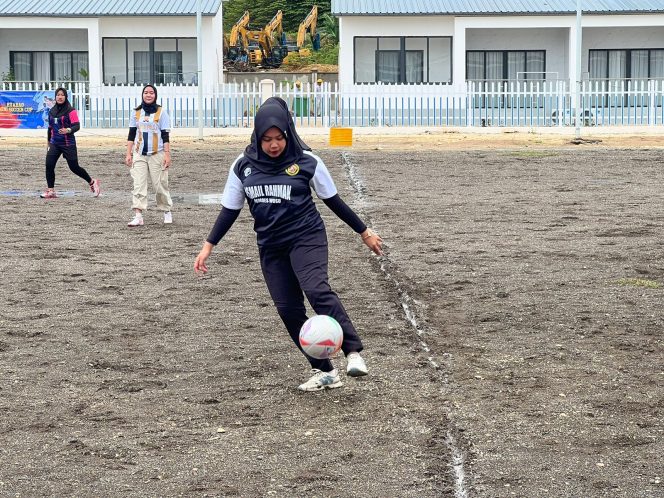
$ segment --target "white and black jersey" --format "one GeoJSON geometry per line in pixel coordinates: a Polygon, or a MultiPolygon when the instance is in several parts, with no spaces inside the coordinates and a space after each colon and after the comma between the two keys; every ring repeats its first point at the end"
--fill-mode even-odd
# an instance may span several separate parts
{"type": "Polygon", "coordinates": [[[318,156],[306,150],[300,160],[274,173],[264,172],[253,166],[242,153],[231,166],[222,197],[222,206],[232,210],[241,210],[246,199],[253,218],[259,246],[274,246],[287,245],[305,231],[323,230],[324,226],[320,214],[315,205],[312,195],[312,188],[318,197],[324,200],[336,196],[337,190],[326,166],[318,156]]]}

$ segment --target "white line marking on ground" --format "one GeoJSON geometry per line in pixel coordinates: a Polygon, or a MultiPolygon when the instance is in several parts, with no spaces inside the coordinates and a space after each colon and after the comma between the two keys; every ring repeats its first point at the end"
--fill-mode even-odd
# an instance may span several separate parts
{"type": "MultiPolygon", "coordinates": [[[[393,265],[388,256],[381,256],[380,261],[380,267],[387,280],[393,284],[399,297],[406,318],[417,333],[422,350],[427,353],[431,353],[430,347],[423,338],[426,332],[417,320],[416,303],[405,289],[403,284],[394,276],[390,269],[393,265]]],[[[455,492],[455,498],[467,498],[468,494],[465,487],[464,455],[459,447],[452,432],[448,431],[445,442],[451,452],[452,458],[451,466],[454,474],[455,492]]],[[[366,194],[367,189],[347,153],[342,153],[344,167],[356,197],[360,204],[362,210],[368,203],[366,194]]],[[[435,360],[432,354],[427,357],[429,363],[436,371],[440,371],[440,366],[435,360]]],[[[364,218],[368,225],[371,225],[371,217],[364,212],[364,218]]],[[[446,384],[448,380],[446,374],[442,381],[446,384]]]]}

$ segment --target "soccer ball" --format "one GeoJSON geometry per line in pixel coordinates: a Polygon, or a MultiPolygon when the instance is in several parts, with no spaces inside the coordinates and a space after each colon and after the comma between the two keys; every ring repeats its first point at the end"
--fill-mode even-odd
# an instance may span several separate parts
{"type": "Polygon", "coordinates": [[[343,333],[340,325],[333,317],[325,315],[315,315],[307,320],[301,328],[299,336],[300,345],[306,354],[317,359],[327,359],[334,355],[341,347],[343,340],[343,333]]]}

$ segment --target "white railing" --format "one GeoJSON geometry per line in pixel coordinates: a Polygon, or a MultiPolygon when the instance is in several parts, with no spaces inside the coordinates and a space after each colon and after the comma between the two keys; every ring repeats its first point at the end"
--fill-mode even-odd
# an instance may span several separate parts
{"type": "MultiPolygon", "coordinates": [[[[306,83],[296,89],[289,81],[275,84],[273,94],[287,101],[298,126],[322,127],[345,126],[356,127],[433,126],[498,126],[523,127],[575,126],[577,91],[570,88],[567,80],[547,81],[470,81],[461,89],[446,85],[355,85],[343,88],[327,83],[320,85],[306,83]]],[[[651,126],[664,124],[664,80],[591,80],[583,82],[579,98],[580,107],[583,111],[583,126],[651,126]]],[[[132,110],[140,101],[141,85],[108,85],[92,90],[86,82],[65,82],[64,86],[70,90],[72,103],[78,110],[83,126],[98,128],[127,128],[132,110]]],[[[245,84],[227,84],[205,89],[202,104],[202,116],[205,127],[250,127],[262,97],[258,83],[245,84]]],[[[191,85],[166,85],[157,87],[159,101],[169,113],[175,127],[198,127],[198,87],[191,85]]],[[[59,83],[1,82],[0,90],[55,90],[59,83]]]]}

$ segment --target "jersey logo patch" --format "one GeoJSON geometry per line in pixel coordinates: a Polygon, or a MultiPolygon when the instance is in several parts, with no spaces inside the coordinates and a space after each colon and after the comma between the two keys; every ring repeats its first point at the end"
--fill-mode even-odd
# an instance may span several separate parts
{"type": "Polygon", "coordinates": [[[247,177],[251,174],[251,169],[252,168],[248,167],[243,170],[243,173],[246,178],[247,177]]]}
{"type": "Polygon", "coordinates": [[[298,164],[294,164],[290,166],[284,171],[290,176],[294,176],[298,174],[300,170],[300,168],[298,164]]]}

